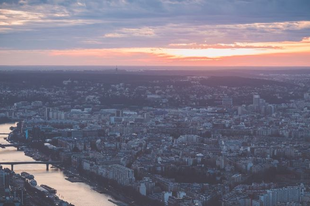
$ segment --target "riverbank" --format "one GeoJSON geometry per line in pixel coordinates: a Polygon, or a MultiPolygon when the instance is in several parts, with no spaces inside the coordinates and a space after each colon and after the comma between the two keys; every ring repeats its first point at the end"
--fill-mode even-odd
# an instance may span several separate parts
{"type": "MultiPolygon", "coordinates": [[[[105,194],[110,196],[114,199],[109,199],[109,201],[120,206],[142,206],[144,205],[133,204],[134,200],[128,197],[127,197],[118,190],[110,185],[106,185],[105,187],[100,186],[97,182],[92,180],[86,176],[79,173],[76,169],[72,168],[66,168],[62,166],[52,166],[59,169],[65,174],[67,178],[65,178],[66,180],[71,182],[73,183],[82,182],[88,184],[95,191],[101,194],[105,194]]],[[[48,160],[48,157],[41,153],[37,150],[32,148],[27,147],[24,151],[25,155],[31,157],[37,161],[41,161],[48,160]]]]}
{"type": "Polygon", "coordinates": [[[0,174],[7,177],[2,180],[5,186],[0,188],[0,192],[3,196],[0,197],[1,204],[8,205],[12,205],[9,203],[19,203],[23,205],[44,206],[56,206],[54,205],[63,206],[75,206],[60,199],[54,194],[35,184],[36,182],[33,176],[29,175],[27,176],[31,178],[28,178],[14,172],[7,168],[3,169],[0,165],[0,174]]]}
{"type": "Polygon", "coordinates": [[[101,194],[106,194],[112,197],[113,197],[114,200],[109,199],[109,201],[113,203],[117,202],[119,206],[142,206],[140,205],[134,205],[129,203],[133,201],[134,200],[127,199],[117,190],[110,185],[108,185],[105,187],[100,186],[97,182],[93,181],[86,177],[80,174],[79,173],[79,172],[72,168],[70,169],[61,167],[60,170],[61,168],[64,172],[64,174],[69,178],[66,180],[73,182],[83,182],[87,184],[92,187],[93,190],[101,194]]]}
{"type": "MultiPolygon", "coordinates": [[[[117,190],[109,185],[105,187],[103,187],[99,186],[96,182],[91,180],[84,176],[80,175],[78,171],[73,168],[65,168],[67,167],[53,165],[52,167],[56,168],[62,171],[63,173],[66,177],[65,179],[73,183],[80,182],[82,182],[90,186],[94,191],[95,192],[99,192],[97,193],[108,195],[112,197],[109,201],[114,201],[111,203],[121,206],[141,206],[143,205],[132,204],[133,200],[121,194],[119,190],[117,190]]],[[[37,149],[28,146],[23,148],[23,151],[25,155],[32,158],[37,161],[45,161],[49,160],[49,157],[45,155],[37,149]]],[[[8,139],[7,141],[11,142],[12,143],[19,143],[8,139]]]]}
{"type": "MultiPolygon", "coordinates": [[[[78,183],[73,183],[65,179],[64,168],[62,169],[54,168],[54,166],[51,166],[49,171],[46,171],[46,165],[19,165],[14,167],[14,171],[19,174],[24,171],[29,173],[35,176],[35,178],[39,184],[47,185],[57,190],[57,196],[62,199],[76,206],[83,206],[87,205],[96,206],[116,206],[115,204],[109,201],[109,199],[114,199],[107,193],[98,193],[85,181],[78,183]]],[[[23,151],[18,151],[16,148],[10,147],[6,148],[0,148],[0,161],[4,162],[25,161],[35,161],[27,155],[25,155],[23,151]]],[[[15,124],[2,124],[0,127],[0,133],[4,133],[0,137],[0,144],[6,144],[7,142],[6,138],[8,133],[10,132],[10,127],[15,126],[15,124]]],[[[35,153],[34,157],[37,158],[42,157],[42,155],[34,149],[35,153]]],[[[10,168],[10,166],[5,166],[5,168],[10,168]]],[[[23,148],[27,150],[26,146],[23,148]]]]}
{"type": "MultiPolygon", "coordinates": [[[[154,200],[150,199],[146,196],[141,195],[136,189],[131,186],[126,186],[118,184],[117,181],[110,179],[104,177],[96,173],[92,173],[89,171],[82,171],[81,168],[65,167],[59,167],[59,172],[66,176],[64,180],[73,184],[77,184],[82,182],[89,186],[97,195],[104,195],[97,198],[100,199],[105,196],[111,196],[105,200],[117,199],[118,204],[122,206],[157,206],[162,205],[161,202],[154,200]]],[[[55,150],[49,149],[45,146],[43,141],[38,141],[38,138],[37,141],[29,142],[23,148],[25,156],[30,157],[38,161],[50,161],[48,160],[59,161],[60,159],[60,150],[55,150]]],[[[12,132],[16,135],[9,135],[9,141],[13,143],[17,143],[26,142],[27,140],[17,132],[19,128],[15,128],[12,132]]],[[[71,165],[69,160],[66,166],[71,165]]],[[[105,203],[105,206],[113,205],[105,203]]],[[[78,197],[82,199],[82,196],[78,197]]],[[[71,195],[75,193],[70,193],[71,195]]]]}

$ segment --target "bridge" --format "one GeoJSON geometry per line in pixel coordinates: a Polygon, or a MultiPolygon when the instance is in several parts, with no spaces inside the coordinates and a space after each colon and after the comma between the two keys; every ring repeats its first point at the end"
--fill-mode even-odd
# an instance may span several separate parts
{"type": "Polygon", "coordinates": [[[45,164],[46,166],[46,171],[50,170],[49,169],[49,165],[51,164],[54,165],[58,165],[63,163],[59,161],[22,161],[20,162],[0,162],[0,165],[11,165],[11,169],[13,172],[14,168],[14,165],[18,165],[31,164],[45,164]]]}
{"type": "Polygon", "coordinates": [[[25,145],[19,144],[0,144],[0,148],[12,147],[16,147],[17,149],[18,151],[20,147],[25,145]]]}

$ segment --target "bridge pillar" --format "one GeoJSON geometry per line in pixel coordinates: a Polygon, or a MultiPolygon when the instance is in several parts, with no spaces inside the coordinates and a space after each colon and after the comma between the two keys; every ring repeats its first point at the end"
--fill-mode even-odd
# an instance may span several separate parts
{"type": "Polygon", "coordinates": [[[14,171],[14,164],[11,164],[11,171],[14,171]]]}
{"type": "Polygon", "coordinates": [[[46,167],[46,171],[49,171],[49,164],[47,162],[46,167]]]}

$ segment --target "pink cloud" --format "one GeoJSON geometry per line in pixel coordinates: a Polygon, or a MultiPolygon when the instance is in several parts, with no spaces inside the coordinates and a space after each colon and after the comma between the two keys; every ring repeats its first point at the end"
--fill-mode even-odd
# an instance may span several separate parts
{"type": "Polygon", "coordinates": [[[165,48],[128,48],[106,49],[84,49],[62,50],[0,50],[0,61],[2,65],[117,65],[167,65],[176,66],[180,65],[195,66],[310,66],[309,57],[310,56],[309,37],[305,37],[300,42],[276,42],[262,43],[245,43],[205,45],[194,44],[175,44],[165,48]]]}

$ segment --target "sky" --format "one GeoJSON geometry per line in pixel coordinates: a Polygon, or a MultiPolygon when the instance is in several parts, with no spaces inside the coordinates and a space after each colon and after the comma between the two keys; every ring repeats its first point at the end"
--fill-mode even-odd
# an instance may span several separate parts
{"type": "Polygon", "coordinates": [[[0,0],[0,65],[113,65],[123,66],[127,65],[146,66],[310,66],[310,0],[0,0]]]}

